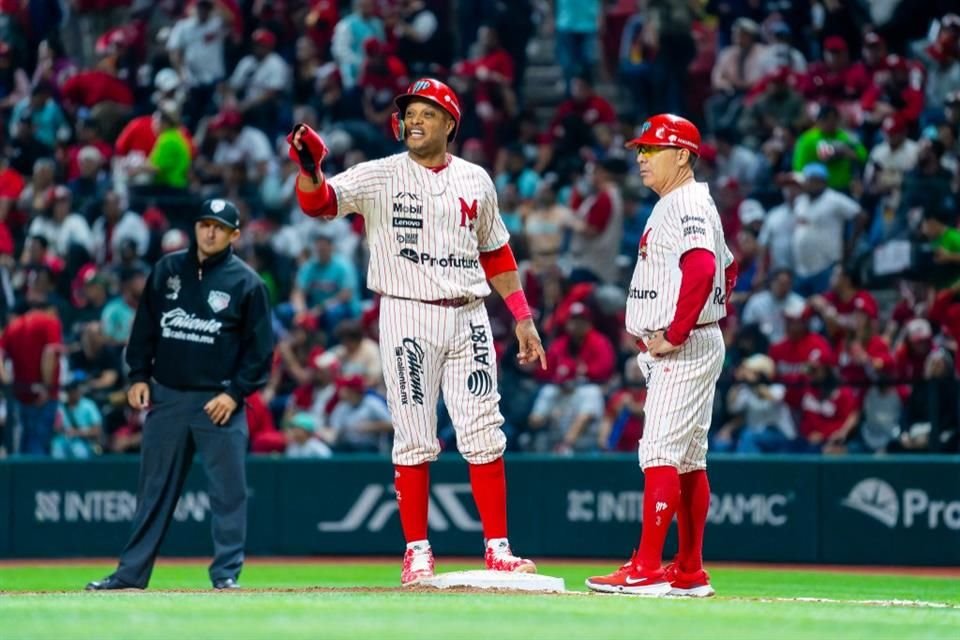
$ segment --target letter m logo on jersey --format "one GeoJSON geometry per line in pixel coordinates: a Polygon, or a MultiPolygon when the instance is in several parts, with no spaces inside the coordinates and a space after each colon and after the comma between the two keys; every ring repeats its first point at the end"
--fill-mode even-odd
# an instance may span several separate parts
{"type": "Polygon", "coordinates": [[[458,198],[459,199],[461,214],[461,220],[460,227],[467,227],[469,223],[469,229],[473,229],[473,224],[476,219],[478,214],[477,211],[478,205],[477,200],[473,200],[469,206],[463,198],[458,198]]]}

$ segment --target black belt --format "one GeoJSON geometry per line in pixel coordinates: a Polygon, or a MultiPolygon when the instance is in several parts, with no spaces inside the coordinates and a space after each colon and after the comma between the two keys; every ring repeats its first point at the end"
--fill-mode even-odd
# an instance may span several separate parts
{"type": "Polygon", "coordinates": [[[396,299],[413,301],[446,308],[459,308],[471,303],[478,299],[466,296],[462,297],[433,300],[423,300],[399,297],[396,299]]]}

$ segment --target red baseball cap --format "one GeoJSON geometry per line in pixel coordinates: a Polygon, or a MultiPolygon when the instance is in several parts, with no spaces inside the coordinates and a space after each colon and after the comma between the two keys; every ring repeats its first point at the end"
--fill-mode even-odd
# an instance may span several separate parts
{"type": "Polygon", "coordinates": [[[694,124],[685,118],[673,114],[665,113],[652,116],[644,122],[637,137],[627,142],[625,146],[629,148],[645,145],[665,147],[684,148],[695,154],[700,154],[701,137],[700,132],[694,124]]]}
{"type": "Polygon", "coordinates": [[[252,34],[252,41],[256,44],[272,48],[276,45],[276,36],[270,31],[264,28],[257,28],[252,34]]]}
{"type": "Polygon", "coordinates": [[[838,36],[830,36],[824,40],[824,49],[830,51],[848,51],[848,46],[845,40],[838,36]]]}

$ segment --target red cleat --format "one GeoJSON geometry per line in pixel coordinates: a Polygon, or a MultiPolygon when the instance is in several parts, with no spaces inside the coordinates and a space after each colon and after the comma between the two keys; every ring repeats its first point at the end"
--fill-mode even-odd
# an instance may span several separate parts
{"type": "Polygon", "coordinates": [[[679,563],[675,561],[667,565],[664,569],[665,578],[671,583],[671,589],[667,596],[684,597],[695,597],[702,598],[715,596],[715,591],[709,581],[709,575],[702,569],[696,572],[686,573],[680,571],[679,563]]]}
{"type": "Polygon", "coordinates": [[[434,559],[431,547],[426,542],[407,549],[404,555],[401,577],[401,582],[403,586],[407,586],[416,584],[422,580],[430,578],[434,576],[434,559]]]}
{"type": "Polygon", "coordinates": [[[591,577],[586,580],[586,586],[592,590],[605,593],[618,593],[656,597],[665,595],[671,591],[671,584],[666,578],[663,570],[644,571],[636,564],[637,558],[636,551],[633,556],[623,565],[614,572],[608,575],[591,577]]]}
{"type": "Polygon", "coordinates": [[[505,539],[487,547],[485,554],[485,562],[487,570],[524,573],[536,573],[536,566],[533,561],[515,556],[512,552],[508,543],[505,539]]]}

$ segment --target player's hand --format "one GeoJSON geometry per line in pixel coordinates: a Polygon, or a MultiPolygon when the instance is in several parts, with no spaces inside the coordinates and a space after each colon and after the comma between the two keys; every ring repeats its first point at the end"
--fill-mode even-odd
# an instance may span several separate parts
{"type": "Polygon", "coordinates": [[[297,123],[286,139],[290,147],[289,156],[300,168],[302,175],[310,178],[317,184],[321,165],[328,152],[328,148],[317,132],[305,124],[297,123]]]}
{"type": "Polygon", "coordinates": [[[517,323],[516,334],[519,344],[519,351],[517,357],[520,364],[527,364],[539,360],[542,369],[547,370],[547,361],[540,337],[534,324],[530,318],[517,323]]]}
{"type": "Polygon", "coordinates": [[[231,396],[226,393],[221,393],[216,396],[204,406],[204,410],[215,425],[222,426],[227,422],[232,414],[237,408],[237,403],[231,396]]]}
{"type": "Polygon", "coordinates": [[[675,345],[671,343],[666,339],[664,331],[657,331],[645,341],[649,353],[655,357],[662,357],[680,349],[680,345],[675,345]]]}
{"type": "Polygon", "coordinates": [[[138,382],[131,385],[127,392],[127,399],[130,406],[134,409],[139,411],[147,408],[150,404],[150,388],[148,383],[142,382],[138,382]]]}

